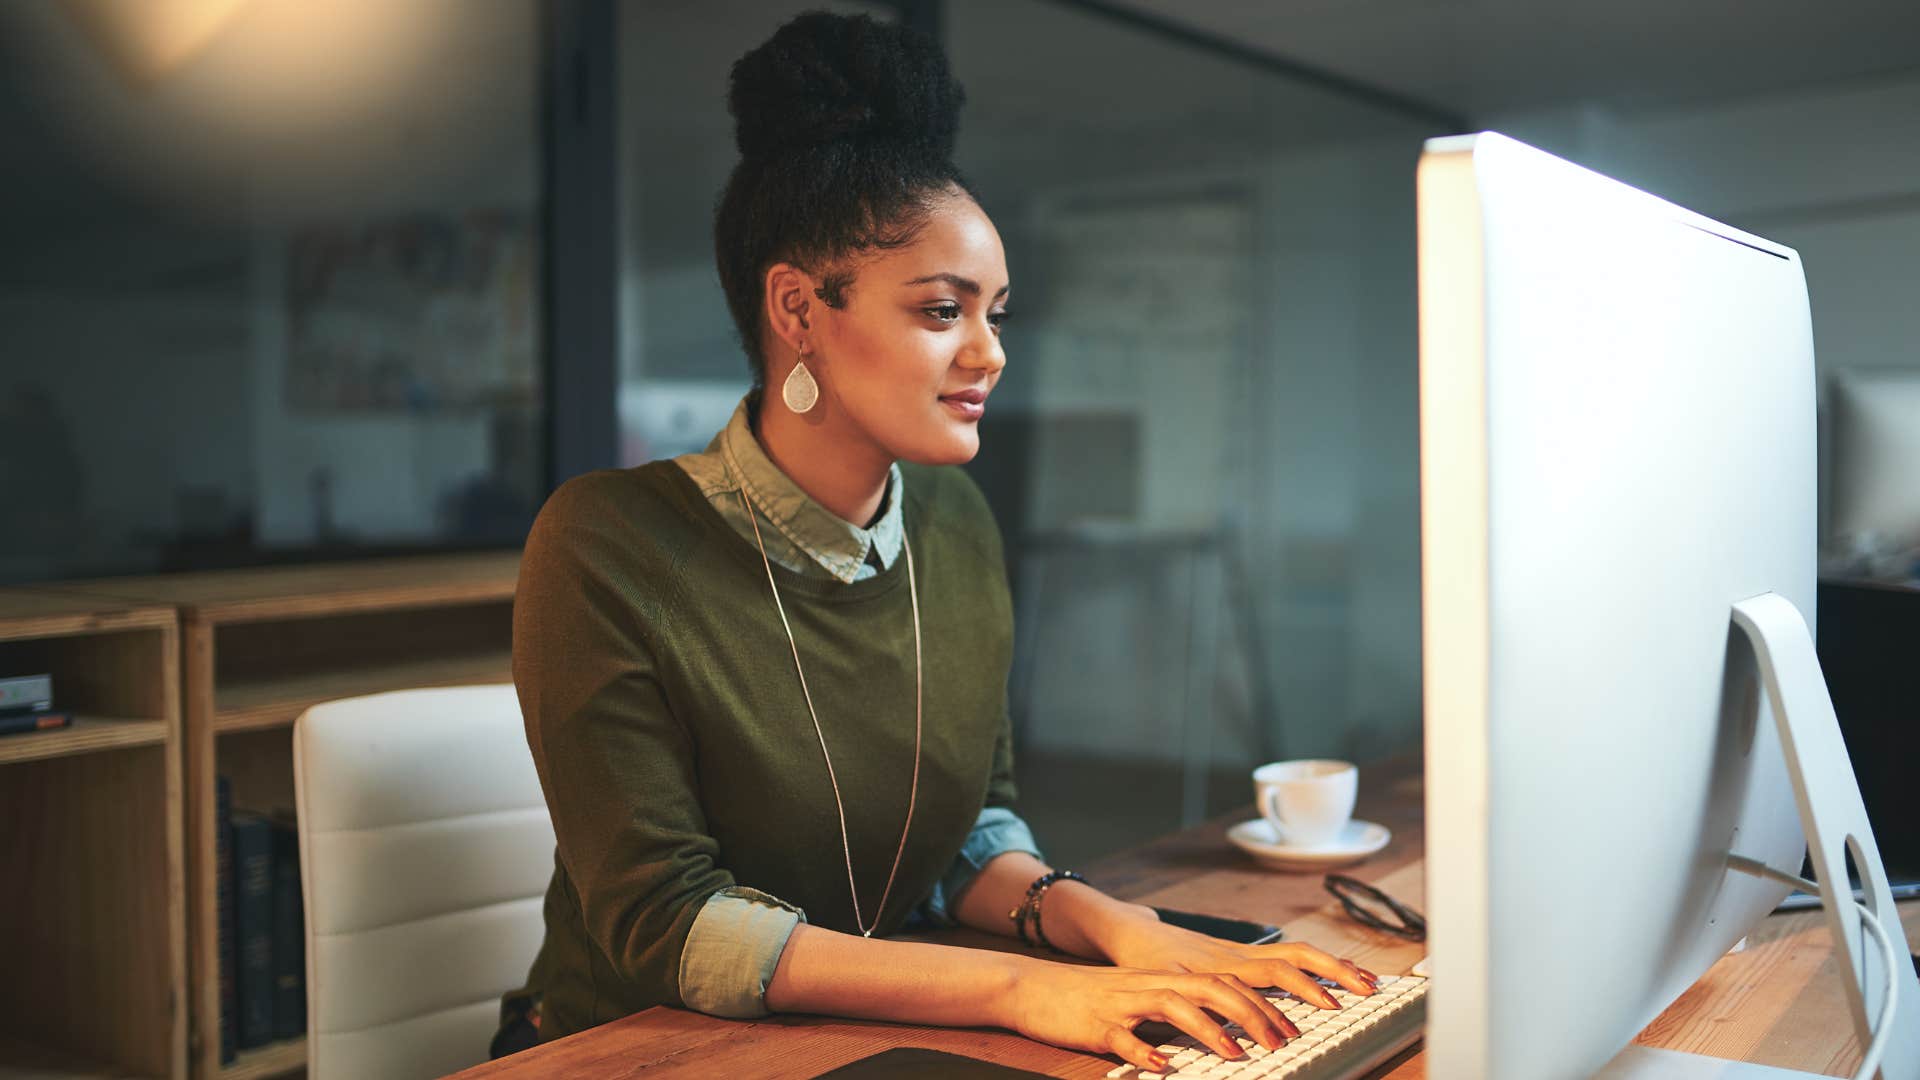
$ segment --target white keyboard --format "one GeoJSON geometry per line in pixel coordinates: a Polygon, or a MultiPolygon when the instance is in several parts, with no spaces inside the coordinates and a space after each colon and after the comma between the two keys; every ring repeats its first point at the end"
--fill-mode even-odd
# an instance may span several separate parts
{"type": "Polygon", "coordinates": [[[1226,1029],[1247,1056],[1228,1060],[1205,1048],[1198,1039],[1186,1034],[1157,1048],[1170,1060],[1165,1073],[1143,1071],[1125,1064],[1105,1074],[1113,1079],[1156,1080],[1164,1076],[1219,1080],[1317,1080],[1355,1075],[1383,1062],[1420,1037],[1424,1026],[1427,979],[1412,975],[1382,978],[1372,996],[1362,996],[1331,986],[1329,991],[1342,1008],[1326,1011],[1272,990],[1266,996],[1301,1030],[1301,1036],[1270,1052],[1249,1038],[1237,1024],[1227,1024],[1226,1029]]]}

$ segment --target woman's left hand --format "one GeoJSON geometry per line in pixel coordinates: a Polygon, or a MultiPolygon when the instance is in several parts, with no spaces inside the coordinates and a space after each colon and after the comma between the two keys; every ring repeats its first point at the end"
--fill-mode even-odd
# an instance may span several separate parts
{"type": "Polygon", "coordinates": [[[1313,977],[1323,977],[1358,995],[1372,995],[1379,977],[1348,960],[1334,957],[1306,943],[1284,941],[1256,946],[1231,942],[1150,919],[1127,919],[1110,928],[1101,947],[1115,966],[1164,971],[1232,975],[1252,987],[1277,987],[1321,1008],[1337,1008],[1337,1002],[1313,977]]]}

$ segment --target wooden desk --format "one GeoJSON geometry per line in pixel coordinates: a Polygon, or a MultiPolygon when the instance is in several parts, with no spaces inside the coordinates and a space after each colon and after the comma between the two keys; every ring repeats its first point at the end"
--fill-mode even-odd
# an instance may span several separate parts
{"type": "MultiPolygon", "coordinates": [[[[459,1080],[518,1080],[537,1077],[808,1077],[898,1045],[933,1048],[1066,1078],[1102,1078],[1119,1060],[1070,1052],[997,1030],[929,1028],[807,1016],[778,1016],[748,1023],[660,1007],[456,1075],[459,1080]]],[[[1722,959],[1637,1038],[1644,1044],[1844,1076],[1858,1061],[1835,961],[1819,910],[1769,917],[1750,938],[1748,949],[1722,959]]],[[[1290,938],[1312,942],[1383,974],[1402,973],[1424,954],[1425,948],[1352,924],[1320,887],[1320,874],[1282,874],[1258,868],[1225,841],[1226,827],[1253,814],[1248,808],[1082,868],[1101,887],[1126,899],[1283,924],[1290,938]]],[[[1363,770],[1359,816],[1391,827],[1394,842],[1369,861],[1347,871],[1418,907],[1424,904],[1421,778],[1417,759],[1363,770]]],[[[1427,1075],[1423,1056],[1416,1047],[1375,1074],[1387,1080],[1421,1080],[1427,1075]]],[[[1008,949],[1006,940],[965,930],[928,937],[946,943],[1008,949]]],[[[1909,941],[1920,940],[1920,902],[1902,905],[1909,941]]]]}

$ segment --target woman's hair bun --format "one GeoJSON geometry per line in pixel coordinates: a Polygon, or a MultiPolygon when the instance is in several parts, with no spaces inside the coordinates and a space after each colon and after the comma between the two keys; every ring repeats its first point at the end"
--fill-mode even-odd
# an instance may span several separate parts
{"type": "Polygon", "coordinates": [[[757,158],[812,149],[839,142],[894,143],[950,158],[965,93],[951,77],[943,52],[929,36],[904,26],[879,22],[869,17],[810,12],[790,20],[762,45],[738,59],[732,69],[728,107],[736,122],[736,141],[743,158],[757,158]]]}

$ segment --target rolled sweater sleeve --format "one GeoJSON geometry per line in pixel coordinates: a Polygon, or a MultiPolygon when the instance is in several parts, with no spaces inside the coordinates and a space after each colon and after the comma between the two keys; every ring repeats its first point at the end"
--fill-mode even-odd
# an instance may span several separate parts
{"type": "Polygon", "coordinates": [[[709,833],[697,791],[693,734],[669,706],[653,659],[661,653],[660,599],[620,583],[618,542],[599,525],[594,501],[575,480],[557,491],[537,520],[525,548],[514,608],[514,675],[533,756],[552,817],[560,860],[577,901],[582,926],[618,978],[650,998],[701,1010],[760,1010],[764,983],[801,911],[765,894],[741,887],[717,861],[718,845],[709,833]]]}

